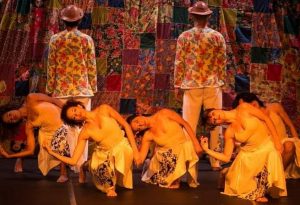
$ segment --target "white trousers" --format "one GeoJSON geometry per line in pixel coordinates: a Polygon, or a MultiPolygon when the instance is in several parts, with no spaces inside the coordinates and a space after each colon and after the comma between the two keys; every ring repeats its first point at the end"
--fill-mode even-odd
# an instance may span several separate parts
{"type": "MultiPolygon", "coordinates": [[[[187,121],[190,125],[196,134],[197,127],[202,105],[206,109],[213,108],[218,109],[222,109],[222,89],[218,87],[217,88],[211,87],[206,87],[208,88],[190,89],[184,90],[182,111],[183,119],[187,121]]],[[[222,130],[221,126],[218,126],[210,132],[210,149],[215,150],[219,149],[219,136],[221,136],[222,130]]],[[[214,158],[210,157],[210,163],[212,167],[220,167],[219,161],[214,158]]]]}

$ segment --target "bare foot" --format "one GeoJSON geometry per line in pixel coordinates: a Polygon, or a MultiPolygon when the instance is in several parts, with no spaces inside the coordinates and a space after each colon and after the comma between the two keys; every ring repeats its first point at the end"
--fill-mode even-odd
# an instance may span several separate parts
{"type": "Polygon", "coordinates": [[[259,202],[265,203],[269,201],[268,200],[266,197],[259,197],[261,198],[257,198],[256,201],[259,202]]]}
{"type": "Polygon", "coordinates": [[[63,183],[67,181],[68,181],[68,177],[65,175],[61,175],[57,180],[58,183],[63,183]]]}
{"type": "Polygon", "coordinates": [[[22,159],[21,158],[17,158],[16,163],[15,161],[14,171],[15,173],[19,173],[23,172],[22,165],[22,159]]]}
{"type": "Polygon", "coordinates": [[[161,186],[159,187],[170,189],[178,189],[180,186],[180,182],[181,181],[178,180],[174,181],[171,185],[167,187],[168,186],[161,186]]]}
{"type": "Polygon", "coordinates": [[[86,174],[84,170],[80,169],[79,176],[79,183],[82,184],[86,182],[86,174]]]}
{"type": "Polygon", "coordinates": [[[174,183],[176,184],[172,184],[168,187],[165,188],[173,189],[177,189],[181,186],[180,185],[179,183],[174,183]]]}
{"type": "Polygon", "coordinates": [[[105,194],[109,197],[116,197],[117,195],[117,194],[114,189],[112,189],[108,190],[109,191],[105,194]]]}

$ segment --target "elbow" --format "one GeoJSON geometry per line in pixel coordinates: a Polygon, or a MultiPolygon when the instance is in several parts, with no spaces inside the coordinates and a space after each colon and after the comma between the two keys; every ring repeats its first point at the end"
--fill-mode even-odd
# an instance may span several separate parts
{"type": "Polygon", "coordinates": [[[230,157],[226,157],[225,159],[224,157],[224,160],[221,160],[226,163],[230,162],[231,157],[230,159],[230,157]]]}

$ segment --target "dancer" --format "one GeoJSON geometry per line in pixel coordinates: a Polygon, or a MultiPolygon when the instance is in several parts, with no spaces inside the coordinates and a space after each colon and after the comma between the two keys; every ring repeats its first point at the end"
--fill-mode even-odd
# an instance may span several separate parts
{"type": "Polygon", "coordinates": [[[225,162],[229,162],[234,148],[234,141],[241,142],[241,147],[239,152],[233,162],[226,175],[224,194],[261,202],[268,202],[267,193],[274,197],[287,196],[286,186],[281,157],[278,151],[282,151],[282,145],[280,144],[276,130],[270,119],[258,109],[247,103],[243,103],[235,109],[229,111],[210,109],[205,111],[203,120],[209,125],[229,124],[224,135],[225,145],[223,154],[216,152],[208,148],[208,138],[204,137],[201,138],[201,146],[208,155],[225,162]],[[270,136],[271,131],[272,137],[270,136]]]}
{"type": "Polygon", "coordinates": [[[145,131],[142,140],[140,152],[141,162],[145,161],[150,146],[153,141],[156,145],[154,154],[146,171],[142,177],[142,181],[149,183],[156,184],[162,187],[174,189],[175,188],[179,188],[180,184],[180,179],[184,174],[188,173],[188,183],[190,187],[197,187],[198,184],[197,179],[197,168],[196,163],[198,160],[197,154],[201,154],[202,150],[198,141],[190,125],[175,112],[167,109],[162,109],[153,115],[149,116],[133,115],[128,117],[127,120],[134,131],[138,132],[145,131]],[[184,133],[185,129],[188,134],[187,137],[184,133]]]}
{"type": "MultiPolygon", "coordinates": [[[[9,154],[1,147],[0,150],[1,155],[7,158],[17,158],[29,156],[34,154],[35,146],[36,148],[35,141],[34,131],[37,127],[39,129],[38,136],[38,141],[41,146],[45,141],[50,143],[57,130],[62,126],[62,121],[60,118],[60,108],[62,104],[59,100],[40,93],[30,93],[26,98],[25,102],[20,108],[16,109],[7,108],[2,110],[0,121],[2,125],[7,129],[12,129],[19,123],[24,120],[26,121],[26,147],[21,151],[17,153],[9,154]]],[[[66,167],[60,161],[49,155],[47,151],[40,146],[38,157],[38,166],[40,170],[44,176],[53,168],[61,164],[60,176],[56,182],[64,182],[68,180],[67,176],[66,167]]]]}
{"type": "Polygon", "coordinates": [[[78,138],[78,142],[72,157],[64,157],[50,149],[49,145],[45,144],[44,145],[51,155],[68,164],[75,165],[82,154],[85,146],[89,138],[95,141],[97,145],[94,150],[89,164],[90,166],[90,170],[95,186],[109,197],[113,197],[117,196],[116,189],[116,185],[131,189],[133,188],[132,179],[132,164],[133,156],[137,164],[139,163],[139,155],[133,134],[128,124],[118,112],[108,105],[101,105],[91,111],[87,111],[81,102],[72,100],[68,100],[62,109],[61,117],[65,123],[72,126],[77,125],[81,125],[83,126],[78,138]],[[121,129],[122,126],[124,128],[125,132],[121,129]],[[127,139],[125,136],[126,132],[127,139]]]}
{"type": "Polygon", "coordinates": [[[300,141],[296,129],[288,115],[285,111],[283,107],[280,103],[269,103],[265,104],[253,93],[242,93],[237,95],[233,103],[233,107],[237,107],[240,104],[244,102],[250,103],[254,106],[261,109],[266,115],[268,115],[274,124],[277,132],[279,136],[279,139],[283,145],[283,150],[282,154],[283,164],[285,170],[285,174],[286,178],[293,178],[295,179],[300,178],[300,141]],[[286,128],[286,126],[290,129],[291,136],[288,135],[286,128]]]}

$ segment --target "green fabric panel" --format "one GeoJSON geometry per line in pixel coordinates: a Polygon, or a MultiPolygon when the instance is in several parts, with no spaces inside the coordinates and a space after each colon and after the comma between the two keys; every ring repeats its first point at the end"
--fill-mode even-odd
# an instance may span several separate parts
{"type": "Polygon", "coordinates": [[[141,36],[141,48],[155,48],[155,34],[153,33],[142,33],[141,36]]]}
{"type": "Polygon", "coordinates": [[[251,50],[251,59],[252,63],[267,63],[268,61],[268,48],[252,47],[251,50]]]}
{"type": "Polygon", "coordinates": [[[107,59],[105,58],[96,58],[97,74],[100,75],[106,75],[107,73],[107,59]]]}
{"type": "Polygon", "coordinates": [[[92,13],[92,24],[95,25],[102,25],[108,23],[108,9],[104,7],[94,7],[92,13]]]}
{"type": "Polygon", "coordinates": [[[227,25],[229,25],[235,27],[236,27],[237,17],[237,11],[238,10],[234,9],[223,8],[222,11],[223,14],[221,18],[222,18],[223,22],[227,25]]]}
{"type": "Polygon", "coordinates": [[[187,24],[189,23],[188,18],[188,11],[186,7],[174,7],[173,12],[173,22],[176,23],[180,23],[187,24]]]}
{"type": "Polygon", "coordinates": [[[298,20],[298,23],[297,20],[294,18],[290,16],[284,16],[284,29],[285,33],[296,35],[300,34],[299,33],[299,28],[300,24],[298,20]]]}

